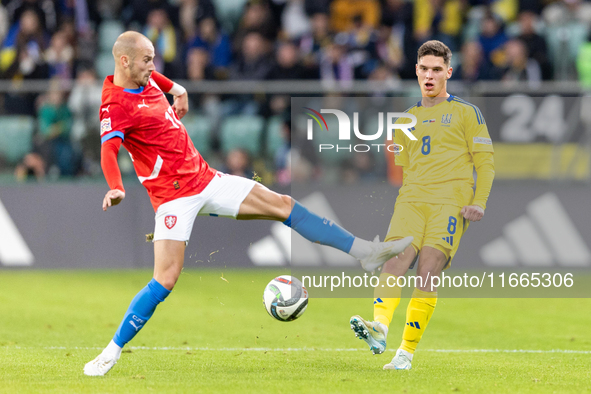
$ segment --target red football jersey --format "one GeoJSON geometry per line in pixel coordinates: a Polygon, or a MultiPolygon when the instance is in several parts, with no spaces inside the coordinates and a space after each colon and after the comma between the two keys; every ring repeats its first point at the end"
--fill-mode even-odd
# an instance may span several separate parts
{"type": "Polygon", "coordinates": [[[115,137],[121,138],[126,149],[130,153],[137,176],[147,190],[155,211],[163,203],[179,198],[198,194],[209,184],[216,171],[210,167],[198,152],[187,134],[186,130],[167,100],[164,94],[152,78],[146,86],[135,89],[124,89],[113,84],[113,76],[108,76],[104,82],[102,93],[101,118],[101,143],[115,137]]]}

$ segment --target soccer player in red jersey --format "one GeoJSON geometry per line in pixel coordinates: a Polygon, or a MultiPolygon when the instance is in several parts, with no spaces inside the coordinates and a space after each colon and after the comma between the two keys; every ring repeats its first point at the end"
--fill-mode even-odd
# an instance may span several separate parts
{"type": "Polygon", "coordinates": [[[188,112],[188,97],[184,88],[155,71],[153,46],[149,39],[139,33],[129,31],[121,34],[114,45],[115,73],[104,80],[101,109],[101,166],[110,189],[103,198],[103,210],[118,204],[126,197],[117,161],[117,154],[122,144],[131,155],[134,167],[140,181],[147,188],[155,213],[154,249],[155,263],[153,279],[133,299],[114,337],[100,355],[85,365],[84,374],[92,376],[103,376],[116,364],[123,348],[149,320],[159,303],[164,301],[174,287],[184,263],[184,251],[197,215],[225,216],[240,219],[261,219],[281,221],[311,241],[337,248],[359,259],[363,268],[372,271],[405,249],[412,241],[412,237],[386,243],[370,242],[356,237],[331,221],[315,215],[289,196],[276,193],[250,179],[220,173],[210,167],[195,148],[180,120],[188,112]],[[171,107],[163,93],[174,95],[174,103],[171,107]]]}

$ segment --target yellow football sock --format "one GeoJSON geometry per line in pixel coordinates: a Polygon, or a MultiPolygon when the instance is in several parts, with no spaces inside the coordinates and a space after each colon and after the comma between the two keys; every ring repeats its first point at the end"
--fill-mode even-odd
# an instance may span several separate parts
{"type": "Polygon", "coordinates": [[[387,273],[382,273],[379,278],[379,284],[374,290],[374,320],[384,324],[388,327],[391,321],[394,312],[400,302],[401,294],[401,288],[396,285],[392,287],[388,286],[388,278],[393,278],[389,280],[390,285],[395,284],[397,279],[397,276],[387,273]]]}
{"type": "Polygon", "coordinates": [[[407,308],[406,323],[403,333],[403,340],[400,348],[414,355],[414,353],[432,315],[437,302],[437,292],[426,292],[419,289],[415,288],[413,292],[412,297],[407,308]]]}

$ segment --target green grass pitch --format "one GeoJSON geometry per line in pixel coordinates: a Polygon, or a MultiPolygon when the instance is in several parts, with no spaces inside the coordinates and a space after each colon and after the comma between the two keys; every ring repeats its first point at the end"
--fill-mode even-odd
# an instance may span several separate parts
{"type": "Polygon", "coordinates": [[[364,342],[355,339],[347,320],[354,314],[372,317],[371,299],[311,299],[307,311],[299,320],[288,323],[277,322],[268,316],[262,305],[262,292],[267,282],[283,271],[229,270],[187,270],[182,274],[176,289],[132,342],[112,371],[104,377],[85,377],[81,371],[85,363],[95,357],[111,338],[131,299],[151,278],[151,271],[0,271],[0,393],[53,392],[57,393],[270,392],[274,393],[325,392],[373,392],[441,393],[454,391],[479,393],[500,392],[590,392],[591,385],[591,299],[441,299],[414,359],[412,371],[383,371],[382,366],[390,360],[400,341],[407,301],[403,299],[390,328],[389,352],[373,357],[364,342]],[[512,352],[523,349],[536,352],[512,352]]]}

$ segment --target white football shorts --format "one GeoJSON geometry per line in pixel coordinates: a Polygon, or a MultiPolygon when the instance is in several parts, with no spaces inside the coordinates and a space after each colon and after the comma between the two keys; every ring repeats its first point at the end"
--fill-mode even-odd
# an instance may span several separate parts
{"type": "Polygon", "coordinates": [[[236,218],[241,204],[256,184],[254,180],[218,172],[201,193],[193,196],[179,198],[160,205],[155,215],[155,222],[154,241],[161,240],[189,241],[196,215],[236,218]]]}

